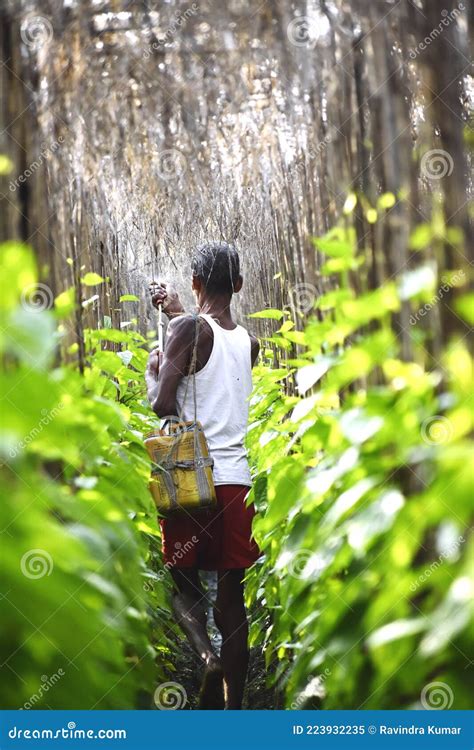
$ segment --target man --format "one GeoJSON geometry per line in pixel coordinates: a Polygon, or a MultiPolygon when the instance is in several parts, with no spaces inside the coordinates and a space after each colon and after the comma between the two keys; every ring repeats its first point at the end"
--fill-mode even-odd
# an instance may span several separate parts
{"type": "MultiPolygon", "coordinates": [[[[217,510],[191,515],[184,512],[161,521],[165,561],[170,565],[175,587],[173,605],[175,614],[193,647],[206,664],[199,704],[199,708],[224,708],[233,709],[241,709],[248,664],[248,627],[244,603],[243,582],[245,570],[253,564],[260,553],[251,536],[251,524],[255,512],[253,506],[245,506],[251,480],[244,444],[248,415],[248,400],[251,390],[251,371],[259,352],[258,340],[233,321],[230,308],[233,294],[242,289],[239,257],[234,247],[225,243],[208,243],[196,249],[192,261],[192,285],[199,312],[197,328],[195,316],[186,314],[175,292],[167,284],[161,283],[152,295],[154,307],[161,305],[170,318],[163,355],[159,356],[156,350],[150,354],[146,375],[149,401],[158,416],[177,415],[183,404],[196,334],[197,344],[195,373],[197,418],[202,424],[214,463],[213,472],[218,504],[217,510]],[[199,576],[199,569],[218,571],[218,585],[213,617],[223,638],[220,659],[213,649],[207,632],[203,592],[199,576]]],[[[193,388],[190,382],[184,407],[184,420],[193,419],[193,388]]]]}

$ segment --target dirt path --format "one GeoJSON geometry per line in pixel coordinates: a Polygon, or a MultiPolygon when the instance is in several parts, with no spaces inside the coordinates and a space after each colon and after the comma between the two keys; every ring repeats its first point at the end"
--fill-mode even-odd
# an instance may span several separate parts
{"type": "MultiPolygon", "coordinates": [[[[273,689],[266,687],[266,672],[264,658],[260,648],[251,649],[247,686],[243,706],[245,710],[272,709],[281,708],[281,701],[273,689]]],[[[178,650],[176,655],[173,679],[180,683],[186,690],[188,701],[186,708],[193,710],[197,708],[197,701],[203,670],[201,662],[185,639],[177,643],[178,650]]],[[[216,596],[217,582],[217,576],[213,573],[207,573],[202,575],[203,582],[208,590],[209,605],[208,610],[208,630],[213,645],[219,653],[221,643],[221,636],[214,622],[212,612],[212,603],[216,596]]]]}

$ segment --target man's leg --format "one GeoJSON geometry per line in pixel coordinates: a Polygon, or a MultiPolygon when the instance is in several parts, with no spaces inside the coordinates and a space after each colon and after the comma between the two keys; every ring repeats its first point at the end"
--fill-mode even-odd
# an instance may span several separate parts
{"type": "Polygon", "coordinates": [[[216,709],[223,708],[223,700],[222,683],[223,675],[221,663],[214,651],[207,632],[206,612],[203,603],[205,596],[200,582],[198,570],[194,568],[181,569],[173,568],[172,575],[176,589],[173,596],[173,610],[177,621],[185,633],[191,645],[204,662],[206,669],[200,694],[199,708],[206,709],[216,709]]]}
{"type": "Polygon", "coordinates": [[[248,626],[244,602],[244,593],[243,580],[245,572],[242,568],[219,572],[218,577],[218,586],[217,597],[214,609],[214,618],[217,626],[222,634],[221,661],[224,672],[226,703],[226,709],[241,709],[249,659],[248,640],[248,626]]]}

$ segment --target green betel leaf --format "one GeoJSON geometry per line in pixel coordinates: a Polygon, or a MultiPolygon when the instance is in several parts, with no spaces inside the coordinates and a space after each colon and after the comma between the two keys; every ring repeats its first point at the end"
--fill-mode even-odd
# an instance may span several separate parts
{"type": "Polygon", "coordinates": [[[107,281],[95,272],[87,272],[81,279],[82,283],[87,286],[92,286],[99,285],[107,281]]]}
{"type": "Polygon", "coordinates": [[[74,287],[71,287],[59,294],[55,299],[54,303],[55,311],[58,317],[61,318],[69,316],[75,308],[76,304],[76,296],[74,287]]]}
{"type": "Polygon", "coordinates": [[[99,351],[93,357],[93,364],[97,367],[104,371],[114,375],[119,371],[124,364],[115,352],[99,351]]]}
{"type": "Polygon", "coordinates": [[[474,294],[467,294],[460,297],[455,301],[454,305],[455,309],[461,317],[474,326],[474,294]]]}
{"type": "Polygon", "coordinates": [[[281,320],[285,315],[289,315],[288,311],[284,311],[272,308],[268,308],[248,315],[247,317],[252,318],[266,319],[281,320]]]}
{"type": "Polygon", "coordinates": [[[0,276],[2,280],[2,288],[0,296],[0,309],[9,310],[21,301],[22,296],[33,294],[38,280],[33,254],[28,246],[15,242],[0,243],[0,276]]]}
{"type": "Polygon", "coordinates": [[[353,230],[336,227],[322,237],[313,238],[313,242],[318,249],[325,254],[335,258],[344,258],[354,255],[355,249],[355,235],[353,230]]]}
{"type": "Polygon", "coordinates": [[[0,506],[0,526],[10,530],[2,542],[1,586],[10,593],[2,612],[10,666],[25,678],[0,685],[0,699],[5,707],[64,709],[65,705],[80,708],[137,708],[137,695],[150,695],[150,687],[165,680],[163,665],[170,653],[169,585],[157,554],[150,549],[144,528],[160,536],[152,500],[148,493],[149,465],[142,437],[156,422],[143,403],[143,386],[137,387],[131,376],[118,388],[112,373],[124,368],[123,363],[145,339],[140,334],[105,331],[107,337],[126,335],[128,351],[101,351],[103,332],[84,329],[81,374],[75,361],[81,348],[67,336],[71,329],[60,323],[68,354],[67,363],[61,364],[55,350],[60,337],[55,329],[58,318],[74,307],[75,289],[67,290],[56,298],[53,314],[48,308],[54,303],[46,287],[38,286],[30,252],[15,246],[16,257],[5,251],[3,263],[8,272],[8,287],[0,302],[5,305],[5,318],[2,322],[2,342],[8,350],[8,369],[1,377],[2,417],[5,427],[0,447],[3,462],[9,464],[8,489],[0,506]],[[160,574],[160,593],[144,587],[144,572],[152,564],[160,574]],[[21,292],[31,285],[44,293],[44,299],[29,295],[20,306],[21,292]],[[84,677],[86,688],[80,688],[70,666],[73,662],[84,677]],[[149,612],[160,610],[151,634],[149,612]],[[161,658],[157,663],[153,642],[159,643],[161,658]]]}
{"type": "Polygon", "coordinates": [[[360,296],[356,299],[346,300],[341,303],[341,310],[349,322],[359,326],[384,316],[388,313],[399,309],[400,302],[395,283],[388,282],[385,286],[360,296]]]}
{"type": "Polygon", "coordinates": [[[321,274],[327,276],[349,270],[354,270],[363,265],[364,259],[362,256],[357,258],[351,256],[331,258],[322,265],[320,270],[321,274]]]}
{"type": "Polygon", "coordinates": [[[419,224],[413,231],[410,237],[410,248],[414,250],[421,250],[429,246],[432,241],[433,237],[433,230],[430,224],[419,224]]]}
{"type": "Polygon", "coordinates": [[[124,365],[127,366],[129,365],[134,355],[133,352],[132,352],[128,350],[124,350],[126,351],[116,352],[116,354],[124,365]]]}
{"type": "Polygon", "coordinates": [[[396,196],[392,193],[388,192],[381,195],[377,201],[377,206],[378,208],[386,210],[391,208],[395,205],[396,201],[396,196]]]}
{"type": "Polygon", "coordinates": [[[14,164],[10,158],[3,154],[0,154],[0,175],[6,175],[10,173],[14,168],[14,164]]]}

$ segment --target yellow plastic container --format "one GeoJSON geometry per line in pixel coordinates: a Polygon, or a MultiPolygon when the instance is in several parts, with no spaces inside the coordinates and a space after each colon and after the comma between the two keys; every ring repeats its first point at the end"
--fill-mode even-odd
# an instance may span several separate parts
{"type": "Polygon", "coordinates": [[[216,507],[216,496],[212,471],[213,462],[201,424],[197,422],[177,422],[169,423],[169,432],[162,430],[153,431],[146,436],[144,442],[152,463],[150,490],[157,508],[163,514],[181,511],[191,512],[216,507]]]}

